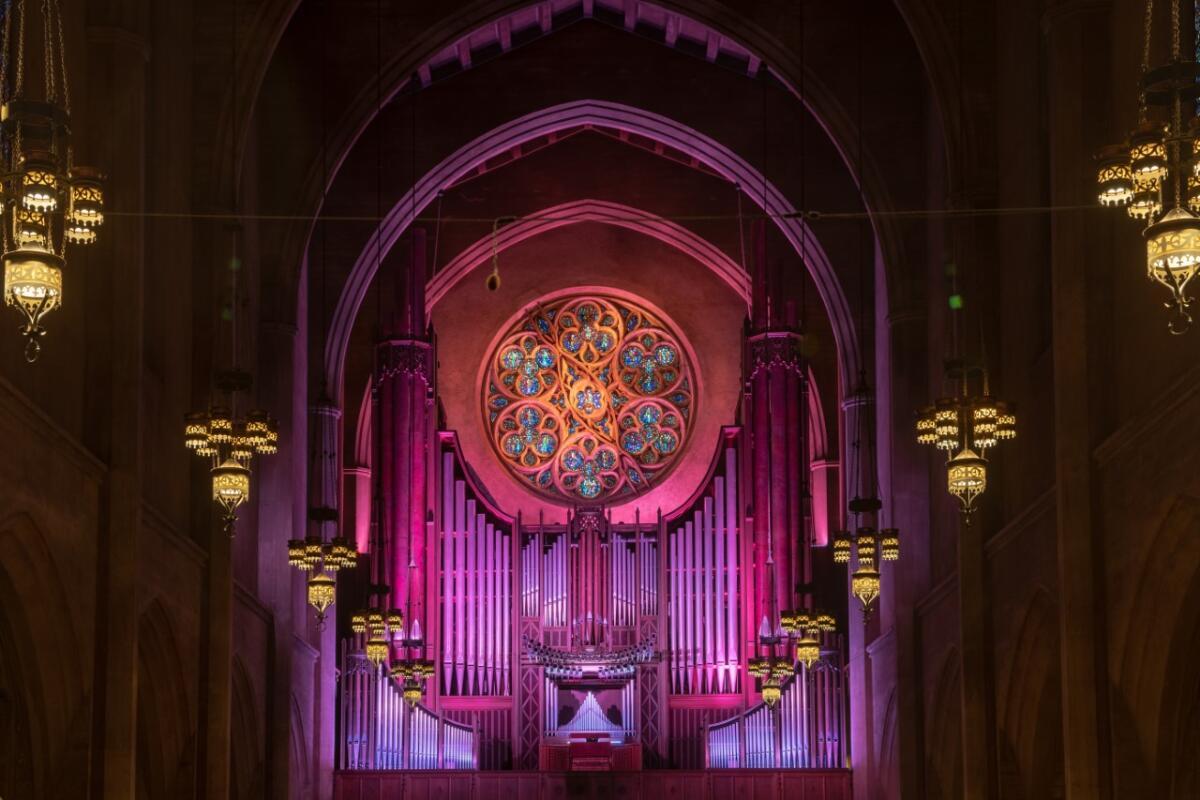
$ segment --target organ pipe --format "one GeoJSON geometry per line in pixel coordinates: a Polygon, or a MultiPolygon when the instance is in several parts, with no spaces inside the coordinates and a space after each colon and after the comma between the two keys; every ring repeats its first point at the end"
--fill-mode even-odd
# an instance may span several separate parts
{"type": "Polygon", "coordinates": [[[456,477],[453,453],[444,453],[441,488],[443,508],[441,537],[442,571],[440,607],[443,679],[440,689],[443,696],[504,696],[510,694],[508,650],[511,606],[510,532],[480,511],[478,500],[467,496],[468,488],[464,479],[456,477]]]}
{"type": "Polygon", "coordinates": [[[740,601],[737,591],[738,524],[736,498],[736,451],[727,447],[724,460],[727,475],[715,478],[709,492],[668,536],[671,620],[670,625],[670,684],[675,694],[711,694],[732,693],[738,690],[739,653],[737,611],[740,601]]]}

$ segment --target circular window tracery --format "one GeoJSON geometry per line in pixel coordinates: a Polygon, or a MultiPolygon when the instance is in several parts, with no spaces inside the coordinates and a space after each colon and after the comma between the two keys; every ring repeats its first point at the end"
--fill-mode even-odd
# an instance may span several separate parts
{"type": "Polygon", "coordinates": [[[484,417],[495,452],[516,477],[538,493],[562,502],[589,503],[608,502],[648,490],[668,473],[683,450],[694,413],[694,377],[680,338],[664,321],[635,302],[599,294],[585,294],[540,303],[512,325],[489,356],[483,382],[484,417]]]}

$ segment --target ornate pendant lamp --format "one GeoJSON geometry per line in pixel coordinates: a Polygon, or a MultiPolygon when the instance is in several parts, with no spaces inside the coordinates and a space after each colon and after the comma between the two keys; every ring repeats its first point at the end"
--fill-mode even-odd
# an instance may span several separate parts
{"type": "MultiPolygon", "coordinates": [[[[385,611],[376,608],[354,613],[351,618],[351,629],[355,635],[363,637],[363,649],[368,660],[378,667],[388,660],[393,643],[405,641],[404,615],[397,608],[385,611]]],[[[415,634],[419,637],[420,633],[418,626],[415,634]]]]}
{"type": "Polygon", "coordinates": [[[1200,203],[1200,121],[1194,102],[1200,94],[1200,62],[1181,58],[1180,0],[1169,0],[1171,16],[1170,61],[1160,66],[1150,66],[1154,3],[1146,1],[1139,97],[1139,124],[1124,144],[1106,148],[1097,155],[1099,202],[1106,206],[1125,207],[1131,219],[1148,222],[1143,234],[1146,241],[1146,269],[1148,278],[1164,286],[1172,296],[1165,306],[1176,311],[1168,326],[1173,334],[1183,333],[1191,324],[1189,284],[1200,266],[1200,203]]]}
{"type": "Polygon", "coordinates": [[[65,61],[62,15],[59,0],[43,0],[39,3],[11,0],[4,8],[3,51],[0,55],[0,160],[0,194],[5,304],[18,310],[24,321],[18,331],[26,338],[25,359],[32,364],[39,356],[44,317],[62,304],[64,293],[65,244],[93,244],[104,219],[102,177],[95,169],[74,165],[71,142],[70,99],[65,61]],[[25,27],[33,8],[42,19],[44,35],[40,61],[44,69],[43,96],[35,99],[25,82],[25,27]]]}
{"type": "Polygon", "coordinates": [[[391,676],[399,681],[401,685],[403,699],[413,706],[417,705],[423,698],[425,690],[426,680],[432,677],[435,672],[435,666],[432,660],[419,657],[402,659],[392,667],[391,676]]]}
{"type": "Polygon", "coordinates": [[[333,576],[325,572],[316,572],[310,576],[307,582],[307,601],[317,612],[318,623],[323,626],[326,616],[327,609],[335,602],[336,594],[336,584],[333,576]]]}
{"type": "Polygon", "coordinates": [[[781,698],[783,686],[794,673],[794,666],[790,659],[771,656],[751,657],[746,664],[749,674],[761,680],[761,687],[760,694],[763,701],[767,706],[773,708],[781,698]]]}
{"type": "Polygon", "coordinates": [[[785,611],[781,616],[781,625],[785,633],[794,640],[794,653],[797,664],[803,665],[804,669],[810,669],[822,656],[822,638],[824,633],[831,633],[836,630],[836,622],[833,615],[820,611],[803,609],[799,610],[785,611]]]}
{"type": "MultiPolygon", "coordinates": [[[[881,592],[881,575],[878,567],[880,561],[898,561],[900,553],[898,528],[888,528],[879,530],[867,525],[860,525],[854,531],[840,530],[835,532],[833,544],[833,559],[835,563],[847,564],[854,563],[854,569],[851,575],[851,594],[860,601],[865,618],[869,616],[881,592]]],[[[882,508],[882,502],[877,498],[856,498],[849,504],[850,512],[856,515],[877,514],[882,508]]]]}
{"type": "Polygon", "coordinates": [[[986,368],[956,360],[948,363],[947,378],[960,384],[962,390],[954,397],[941,399],[921,412],[916,423],[916,436],[918,443],[932,446],[947,453],[947,490],[960,501],[968,523],[976,500],[987,488],[987,450],[1016,436],[1016,418],[1011,408],[990,395],[986,368]],[[972,374],[978,376],[981,383],[981,393],[972,395],[970,386],[972,374]]]}
{"type": "Polygon", "coordinates": [[[225,530],[232,536],[238,508],[250,499],[251,487],[250,463],[254,455],[273,455],[278,449],[279,436],[276,424],[266,412],[259,410],[251,411],[243,418],[235,416],[237,395],[249,391],[251,384],[250,374],[235,369],[218,374],[216,384],[222,400],[205,411],[189,414],[185,420],[184,431],[185,446],[201,458],[211,460],[212,500],[221,508],[225,530]]]}
{"type": "Polygon", "coordinates": [[[289,540],[287,544],[289,565],[309,574],[307,582],[307,598],[309,603],[317,612],[318,626],[323,627],[327,610],[336,600],[336,575],[342,569],[352,568],[357,565],[358,553],[345,537],[335,537],[327,543],[320,532],[323,524],[337,523],[337,512],[332,509],[311,509],[309,518],[315,522],[315,533],[302,540],[298,539],[289,540]]]}
{"type": "MultiPolygon", "coordinates": [[[[319,571],[323,569],[335,573],[341,569],[354,567],[357,563],[358,553],[346,537],[336,536],[327,542],[321,534],[313,534],[304,539],[290,539],[287,544],[289,565],[305,572],[319,571]]],[[[337,510],[319,508],[310,510],[310,519],[316,521],[318,531],[322,524],[337,524],[337,510]]]]}

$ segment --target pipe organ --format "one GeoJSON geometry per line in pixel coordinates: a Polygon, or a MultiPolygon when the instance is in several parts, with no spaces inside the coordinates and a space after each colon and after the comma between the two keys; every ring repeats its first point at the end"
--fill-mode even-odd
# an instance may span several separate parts
{"type": "Polygon", "coordinates": [[[443,455],[440,497],[443,507],[438,534],[440,557],[440,595],[437,606],[440,610],[441,672],[440,695],[445,696],[506,696],[511,693],[510,626],[512,603],[511,534],[502,522],[488,513],[474,497],[468,498],[466,481],[455,474],[455,454],[446,451],[443,455]]]}
{"type": "Polygon", "coordinates": [[[776,711],[761,704],[728,720],[707,726],[706,732],[707,766],[711,768],[838,768],[845,765],[844,743],[848,734],[845,700],[844,670],[839,647],[821,667],[811,670],[803,668],[784,690],[776,711]]]}
{"type": "Polygon", "coordinates": [[[345,770],[434,769],[475,769],[477,765],[477,732],[473,726],[455,722],[440,716],[421,705],[411,705],[404,700],[399,689],[383,670],[352,649],[350,641],[344,641],[342,649],[338,723],[342,732],[337,756],[340,767],[345,770]]]}
{"type": "Polygon", "coordinates": [[[739,690],[739,564],[741,557],[737,506],[736,450],[728,447],[724,454],[725,475],[714,476],[711,493],[703,497],[692,512],[684,515],[667,539],[669,548],[671,692],[680,695],[735,693],[739,690]]]}
{"type": "Polygon", "coordinates": [[[397,745],[394,719],[403,705],[373,677],[351,672],[343,676],[342,749],[345,768],[384,769],[433,764],[458,767],[476,763],[483,769],[532,769],[545,762],[547,751],[595,734],[616,747],[632,748],[639,763],[653,767],[838,766],[844,763],[845,701],[839,647],[826,648],[827,669],[806,672],[786,683],[779,709],[764,708],[745,664],[758,653],[755,615],[761,577],[754,573],[758,543],[747,523],[740,429],[726,428],[707,478],[693,497],[673,512],[617,524],[603,507],[573,508],[564,524],[509,517],[493,505],[461,460],[453,434],[441,433],[434,495],[436,512],[426,525],[428,563],[411,567],[426,570],[425,607],[436,610],[426,622],[437,678],[407,722],[411,738],[397,745]],[[477,761],[462,755],[468,741],[477,761]]]}

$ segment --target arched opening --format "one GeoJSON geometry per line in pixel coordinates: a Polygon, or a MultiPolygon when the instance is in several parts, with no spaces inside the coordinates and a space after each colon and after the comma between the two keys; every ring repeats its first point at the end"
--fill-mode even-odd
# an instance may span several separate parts
{"type": "Polygon", "coordinates": [[[174,626],[168,611],[159,601],[153,601],[140,618],[138,629],[138,672],[136,710],[137,800],[154,800],[184,794],[195,782],[195,740],[187,688],[183,680],[185,674],[175,641],[174,626]]]}
{"type": "Polygon", "coordinates": [[[962,727],[960,661],[957,649],[952,648],[945,657],[935,685],[928,713],[925,774],[925,796],[931,800],[956,800],[963,797],[962,727]]]}
{"type": "Polygon", "coordinates": [[[356,259],[337,302],[324,348],[324,372],[327,385],[343,393],[343,373],[350,333],[379,264],[380,253],[388,253],[412,223],[436,200],[440,191],[481,164],[525,142],[579,126],[608,127],[645,137],[696,158],[734,186],[760,187],[760,194],[748,196],[768,215],[807,266],[830,320],[839,358],[839,377],[844,385],[851,385],[861,368],[860,346],[851,309],[834,269],[815,234],[796,214],[796,206],[751,163],[715,140],[676,121],[648,111],[605,101],[580,100],[553,106],[506,123],[460,148],[417,181],[390,209],[376,232],[370,235],[356,259]]]}
{"type": "Polygon", "coordinates": [[[0,753],[5,754],[0,760],[0,797],[35,797],[32,729],[30,725],[27,690],[19,672],[19,655],[7,617],[0,613],[0,753]]]}
{"type": "Polygon", "coordinates": [[[264,742],[257,711],[259,705],[254,686],[241,658],[235,658],[232,673],[232,696],[233,700],[230,743],[231,751],[231,775],[230,786],[232,800],[252,800],[262,797],[265,789],[264,758],[264,742]]]}

